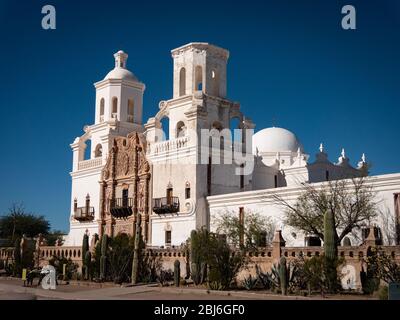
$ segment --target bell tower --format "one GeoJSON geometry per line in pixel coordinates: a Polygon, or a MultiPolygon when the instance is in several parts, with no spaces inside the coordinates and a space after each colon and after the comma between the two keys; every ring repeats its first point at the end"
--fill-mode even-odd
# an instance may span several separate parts
{"type": "Polygon", "coordinates": [[[173,71],[173,97],[174,99],[187,95],[191,95],[197,92],[202,92],[208,95],[222,98],[226,97],[227,88],[226,81],[226,73],[227,61],[230,53],[226,50],[207,43],[191,43],[172,50],[171,52],[174,64],[173,71]]]}
{"type": "MultiPolygon", "coordinates": [[[[139,81],[133,73],[127,69],[127,64],[128,54],[121,50],[114,54],[115,62],[115,67],[108,73],[104,79],[94,84],[96,91],[96,103],[95,124],[115,120],[125,123],[125,126],[142,125],[143,93],[144,95],[145,85],[139,81]]],[[[133,129],[138,131],[138,127],[133,129]]]]}

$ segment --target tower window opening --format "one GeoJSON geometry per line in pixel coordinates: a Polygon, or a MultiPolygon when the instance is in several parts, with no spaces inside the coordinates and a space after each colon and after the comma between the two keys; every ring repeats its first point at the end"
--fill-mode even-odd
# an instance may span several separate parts
{"type": "Polygon", "coordinates": [[[132,99],[128,99],[128,115],[127,119],[128,117],[127,121],[133,123],[134,121],[134,100],[132,99]]]}
{"type": "Polygon", "coordinates": [[[100,122],[103,122],[104,120],[104,107],[105,103],[104,98],[101,98],[100,103],[100,122]]]}
{"type": "Polygon", "coordinates": [[[202,67],[200,66],[196,66],[195,71],[195,90],[200,91],[204,90],[203,89],[203,76],[202,67]]]}
{"type": "Polygon", "coordinates": [[[184,96],[186,93],[186,70],[183,66],[180,70],[179,83],[179,96],[184,96]]]}
{"type": "Polygon", "coordinates": [[[216,70],[212,70],[211,72],[212,88],[212,95],[217,96],[218,98],[219,94],[219,76],[217,71],[216,70]]]}
{"type": "Polygon", "coordinates": [[[102,145],[100,144],[98,144],[95,149],[95,158],[101,157],[102,155],[102,145]]]}
{"type": "Polygon", "coordinates": [[[325,180],[328,181],[329,181],[329,172],[330,171],[326,170],[325,175],[325,180]]]}
{"type": "Polygon", "coordinates": [[[274,187],[277,188],[278,186],[278,176],[276,175],[274,175],[274,187]]]}
{"type": "Polygon", "coordinates": [[[176,129],[176,136],[177,138],[181,137],[184,137],[186,134],[186,127],[184,122],[183,121],[179,121],[177,124],[176,129]]]}
{"type": "Polygon", "coordinates": [[[112,113],[111,117],[116,119],[117,118],[118,108],[118,99],[117,97],[113,97],[112,100],[112,113]]]}

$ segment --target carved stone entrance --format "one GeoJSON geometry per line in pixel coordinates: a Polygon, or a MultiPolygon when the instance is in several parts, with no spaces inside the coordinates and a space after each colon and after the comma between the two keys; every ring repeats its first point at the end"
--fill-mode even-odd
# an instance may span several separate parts
{"type": "Polygon", "coordinates": [[[135,234],[136,218],[139,212],[142,220],[141,223],[143,240],[147,243],[149,236],[149,186],[151,173],[149,164],[146,158],[146,142],[145,137],[140,133],[134,132],[125,137],[118,137],[114,138],[113,145],[111,149],[105,166],[102,172],[100,204],[101,211],[99,225],[99,234],[106,234],[112,237],[120,233],[135,234]]]}

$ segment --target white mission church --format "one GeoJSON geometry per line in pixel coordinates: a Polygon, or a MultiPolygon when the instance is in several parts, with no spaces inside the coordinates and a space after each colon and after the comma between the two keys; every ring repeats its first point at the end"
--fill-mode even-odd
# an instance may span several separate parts
{"type": "MultiPolygon", "coordinates": [[[[229,51],[207,43],[190,43],[171,51],[173,62],[173,98],[160,102],[158,113],[143,123],[142,118],[144,85],[127,67],[128,54],[120,50],[115,55],[115,67],[101,80],[95,83],[96,94],[94,124],[85,126],[83,135],[77,137],[71,145],[73,155],[70,230],[65,242],[65,246],[79,246],[86,231],[92,236],[105,233],[111,236],[124,232],[132,235],[135,231],[137,213],[140,213],[143,238],[148,246],[164,246],[181,245],[190,235],[191,230],[204,226],[213,230],[215,217],[224,212],[235,214],[248,210],[272,217],[289,246],[305,246],[313,236],[302,233],[282,224],[283,210],[272,199],[272,195],[277,194],[289,201],[295,201],[302,191],[301,183],[307,182],[318,186],[329,180],[352,178],[368,174],[368,164],[363,154],[357,164],[352,166],[343,149],[337,161],[331,162],[322,144],[316,141],[316,160],[312,162],[295,134],[284,128],[272,127],[259,130],[249,138],[243,134],[241,147],[245,150],[251,144],[251,151],[245,160],[252,170],[244,172],[245,162],[235,161],[219,163],[223,155],[215,154],[215,132],[222,132],[236,122],[237,128],[251,130],[255,128],[255,124],[241,112],[240,103],[229,100],[227,96],[227,65],[229,51]],[[206,147],[200,138],[204,129],[212,129],[210,150],[207,139],[206,147]],[[160,134],[163,117],[169,122],[167,139],[160,134]],[[204,162],[204,148],[211,151],[204,162]]],[[[400,211],[400,174],[387,174],[366,178],[374,186],[379,202],[379,210],[394,217],[389,221],[399,221],[400,211]]],[[[221,136],[217,134],[217,140],[221,142],[221,136]]],[[[375,224],[381,225],[381,217],[375,224]]]]}

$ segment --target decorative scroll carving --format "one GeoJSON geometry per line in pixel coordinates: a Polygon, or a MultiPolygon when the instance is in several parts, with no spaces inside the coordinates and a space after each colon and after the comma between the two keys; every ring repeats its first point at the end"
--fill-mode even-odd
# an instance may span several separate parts
{"type": "Polygon", "coordinates": [[[124,232],[130,234],[134,233],[134,221],[136,221],[136,214],[140,212],[145,222],[143,225],[144,240],[148,240],[148,230],[147,225],[149,221],[149,194],[150,172],[151,168],[146,156],[147,143],[142,133],[133,132],[126,137],[114,137],[113,146],[108,157],[106,164],[102,172],[102,183],[104,190],[103,211],[101,215],[102,218],[99,222],[99,228],[105,224],[105,232],[111,236],[120,232],[124,232]],[[132,214],[122,219],[117,216],[110,214],[113,202],[123,206],[128,206],[132,214]],[[124,202],[117,198],[122,198],[121,189],[124,186],[129,188],[131,200],[124,202]]]}

